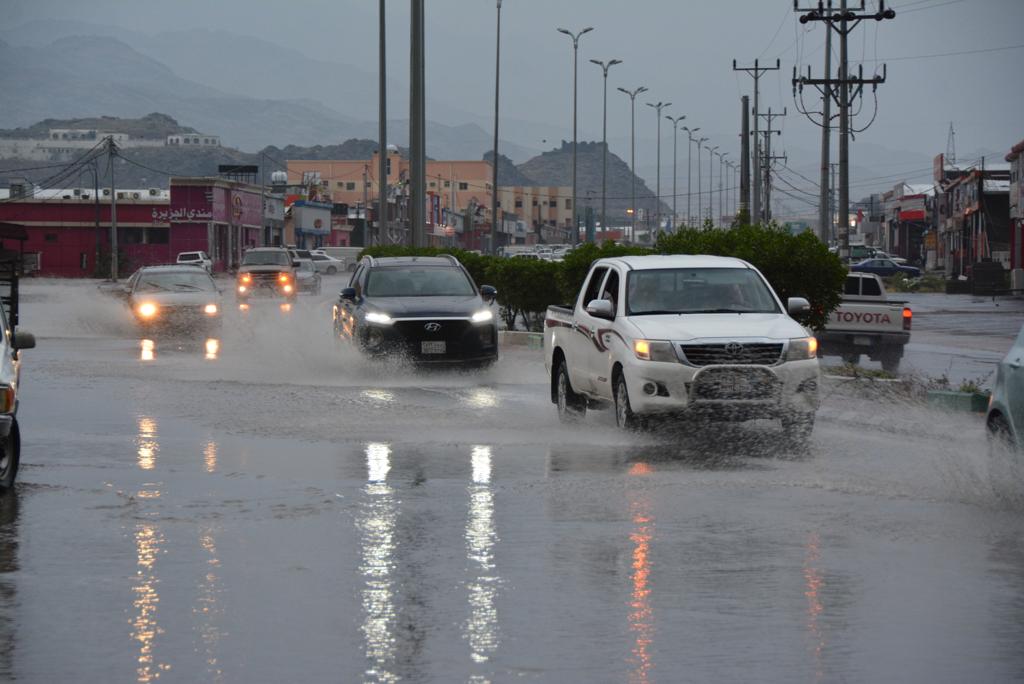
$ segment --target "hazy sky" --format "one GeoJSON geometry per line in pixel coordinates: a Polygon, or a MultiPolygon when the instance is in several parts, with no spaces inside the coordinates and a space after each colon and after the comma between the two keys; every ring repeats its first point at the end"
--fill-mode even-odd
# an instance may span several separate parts
{"type": "MultiPolygon", "coordinates": [[[[820,130],[796,111],[790,83],[794,64],[812,66],[816,77],[822,73],[824,30],[820,24],[799,25],[790,0],[634,0],[628,3],[599,0],[504,0],[502,11],[502,116],[538,123],[536,139],[515,142],[542,148],[541,137],[571,137],[572,42],[555,28],[595,28],[580,41],[579,71],[580,140],[601,138],[601,77],[591,58],[624,60],[609,76],[609,140],[615,153],[629,159],[629,99],[615,87],[648,86],[643,102],[672,101],[671,114],[683,114],[716,143],[738,155],[739,95],[752,92],[752,79],[731,69],[733,58],[743,64],[781,60],[782,70],[762,77],[761,108],[789,109],[777,148],[812,164],[820,144],[820,130]]],[[[934,154],[945,150],[949,123],[954,122],[961,157],[981,151],[1002,155],[1024,136],[1021,66],[1024,61],[1024,0],[897,0],[887,4],[897,10],[896,20],[864,23],[849,37],[849,56],[871,73],[882,60],[888,63],[888,83],[879,87],[877,120],[854,144],[852,155],[877,159],[878,175],[921,169],[934,154]],[[947,55],[1011,46],[1018,49],[947,55]]],[[[220,29],[282,43],[317,58],[340,62],[370,73],[376,73],[377,3],[370,0],[214,0],[6,0],[7,25],[37,19],[65,18],[112,24],[147,32],[196,28],[220,29]]],[[[493,111],[495,0],[427,0],[428,95],[484,117],[493,111]]],[[[407,81],[409,1],[389,0],[389,71],[407,81]]],[[[648,179],[652,176],[655,113],[638,100],[637,119],[639,142],[648,179]]],[[[662,180],[671,172],[671,124],[663,121],[662,180]]],[[[863,123],[875,107],[870,95],[864,103],[863,123]]]]}

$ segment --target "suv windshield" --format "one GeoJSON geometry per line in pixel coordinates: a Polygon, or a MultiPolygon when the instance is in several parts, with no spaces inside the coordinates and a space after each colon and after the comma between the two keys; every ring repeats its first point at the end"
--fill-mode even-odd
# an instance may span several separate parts
{"type": "Polygon", "coordinates": [[[630,271],[628,279],[627,290],[627,315],[689,313],[779,313],[779,308],[772,294],[760,276],[754,270],[738,268],[686,268],[630,271]]]}
{"type": "Polygon", "coordinates": [[[242,264],[243,266],[250,265],[282,265],[287,266],[291,265],[291,260],[287,252],[281,251],[250,251],[245,254],[242,264]]]}
{"type": "Polygon", "coordinates": [[[141,292],[172,291],[215,291],[216,289],[212,279],[206,274],[202,272],[160,272],[148,273],[144,271],[140,273],[138,281],[134,291],[141,292]]]}
{"type": "Polygon", "coordinates": [[[442,296],[471,296],[475,294],[475,290],[467,275],[457,268],[435,267],[425,268],[386,268],[370,270],[365,291],[367,296],[388,297],[442,296]]]}

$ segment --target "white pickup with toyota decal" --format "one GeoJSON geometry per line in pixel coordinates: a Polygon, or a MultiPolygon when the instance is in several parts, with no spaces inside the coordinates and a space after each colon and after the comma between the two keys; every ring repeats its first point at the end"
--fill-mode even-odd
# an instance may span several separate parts
{"type": "Polygon", "coordinates": [[[883,369],[893,373],[897,372],[906,345],[910,339],[912,318],[912,311],[904,302],[889,300],[881,278],[875,274],[850,272],[846,277],[841,305],[831,313],[826,327],[817,333],[819,344],[819,355],[833,355],[842,357],[847,362],[858,363],[862,355],[882,363],[883,369]]]}
{"type": "Polygon", "coordinates": [[[564,422],[579,420],[588,408],[615,407],[616,423],[623,428],[643,427],[656,417],[683,420],[698,418],[737,420],[778,417],[789,436],[802,445],[811,433],[818,404],[818,366],[815,337],[789,316],[809,309],[808,301],[794,297],[784,306],[761,273],[746,261],[724,257],[687,255],[604,258],[593,263],[574,305],[547,308],[544,339],[546,367],[551,377],[551,398],[564,422]]]}

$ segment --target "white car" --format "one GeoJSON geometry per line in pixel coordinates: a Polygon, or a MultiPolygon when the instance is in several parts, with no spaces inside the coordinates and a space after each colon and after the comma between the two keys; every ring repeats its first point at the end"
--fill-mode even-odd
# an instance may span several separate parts
{"type": "Polygon", "coordinates": [[[309,258],[312,260],[317,272],[332,275],[346,270],[346,265],[344,261],[333,257],[319,250],[311,250],[309,258]]]}
{"type": "Polygon", "coordinates": [[[545,363],[551,379],[551,399],[563,421],[580,420],[588,407],[614,406],[618,426],[628,429],[644,425],[650,417],[704,418],[738,420],[777,418],[792,441],[803,447],[811,434],[818,405],[819,368],[816,338],[790,316],[809,310],[807,299],[792,298],[784,305],[758,270],[741,259],[698,255],[651,255],[601,259],[594,262],[573,307],[548,307],[544,337],[545,363]]]}
{"type": "Polygon", "coordinates": [[[209,256],[203,251],[193,251],[191,252],[183,252],[178,254],[176,260],[176,264],[183,264],[201,266],[211,273],[213,263],[209,256]]]}

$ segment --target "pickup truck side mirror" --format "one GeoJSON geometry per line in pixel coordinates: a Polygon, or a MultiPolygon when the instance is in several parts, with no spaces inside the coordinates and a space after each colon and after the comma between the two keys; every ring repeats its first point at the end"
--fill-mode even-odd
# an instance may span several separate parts
{"type": "Polygon", "coordinates": [[[807,313],[810,311],[810,304],[807,299],[800,297],[792,297],[788,299],[787,306],[788,312],[790,316],[794,316],[807,313]]]}
{"type": "Polygon", "coordinates": [[[585,312],[594,317],[610,320],[614,320],[615,314],[612,302],[604,299],[593,300],[586,305],[585,312]]]}
{"type": "Polygon", "coordinates": [[[350,287],[346,287],[341,290],[339,294],[341,300],[354,301],[356,298],[356,292],[355,288],[350,287]]]}
{"type": "Polygon", "coordinates": [[[18,331],[14,333],[11,344],[15,351],[23,349],[31,349],[36,347],[36,341],[34,335],[31,333],[22,331],[18,331]]]}
{"type": "Polygon", "coordinates": [[[480,293],[483,299],[489,303],[493,302],[496,298],[498,293],[496,288],[492,286],[488,285],[484,285],[480,287],[480,293]]]}

